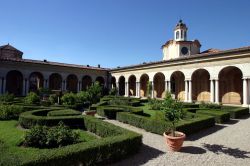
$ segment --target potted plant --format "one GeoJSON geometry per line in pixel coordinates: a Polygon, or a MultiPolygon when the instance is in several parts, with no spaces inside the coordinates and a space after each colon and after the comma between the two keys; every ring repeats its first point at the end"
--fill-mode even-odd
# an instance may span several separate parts
{"type": "Polygon", "coordinates": [[[165,112],[165,116],[166,120],[171,122],[171,132],[167,131],[163,133],[167,145],[171,151],[179,151],[181,148],[186,136],[184,133],[177,131],[176,130],[176,123],[184,117],[184,113],[182,107],[182,103],[177,100],[173,99],[170,93],[168,93],[167,92],[166,97],[163,103],[163,107],[162,107],[165,112]]]}

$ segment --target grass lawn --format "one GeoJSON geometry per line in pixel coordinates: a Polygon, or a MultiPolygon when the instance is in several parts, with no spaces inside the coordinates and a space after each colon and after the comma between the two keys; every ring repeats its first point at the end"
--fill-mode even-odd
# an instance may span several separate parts
{"type": "Polygon", "coordinates": [[[151,118],[153,118],[158,111],[161,111],[159,110],[152,110],[149,108],[149,104],[147,103],[142,103],[142,106],[139,106],[139,108],[142,108],[144,113],[150,115],[151,118]]]}
{"type": "MultiPolygon", "coordinates": [[[[18,123],[19,122],[15,120],[11,120],[9,121],[0,121],[0,165],[16,165],[20,164],[20,160],[23,161],[31,159],[34,157],[48,153],[54,154],[53,153],[53,149],[47,149],[27,148],[18,146],[23,140],[26,131],[21,129],[17,127],[18,123]]],[[[87,142],[98,138],[94,134],[79,129],[75,131],[78,131],[80,134],[80,141],[83,141],[87,142]]]]}

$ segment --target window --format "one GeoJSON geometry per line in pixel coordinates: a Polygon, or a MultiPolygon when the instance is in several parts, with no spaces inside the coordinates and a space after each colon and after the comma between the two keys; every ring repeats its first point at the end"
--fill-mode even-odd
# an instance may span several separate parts
{"type": "Polygon", "coordinates": [[[183,38],[183,30],[181,30],[181,38],[183,38]]]}
{"type": "Polygon", "coordinates": [[[188,38],[187,37],[187,34],[185,30],[184,32],[184,39],[188,38]]]}
{"type": "Polygon", "coordinates": [[[176,39],[179,39],[179,31],[177,31],[176,34],[176,39]]]}

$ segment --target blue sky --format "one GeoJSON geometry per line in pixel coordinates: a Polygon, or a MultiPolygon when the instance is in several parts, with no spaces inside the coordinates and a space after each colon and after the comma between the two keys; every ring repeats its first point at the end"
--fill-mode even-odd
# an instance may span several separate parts
{"type": "Polygon", "coordinates": [[[203,50],[210,48],[226,49],[242,47],[250,45],[250,13],[249,11],[250,1],[248,0],[184,0],[175,1],[171,0],[21,0],[0,0],[0,45],[9,43],[24,52],[24,58],[41,60],[45,59],[52,61],[95,66],[100,63],[102,67],[114,67],[135,64],[152,61],[157,61],[162,59],[162,53],[160,47],[168,40],[173,38],[173,29],[180,18],[186,23],[189,29],[187,38],[191,40],[196,39],[200,40],[203,50]]]}

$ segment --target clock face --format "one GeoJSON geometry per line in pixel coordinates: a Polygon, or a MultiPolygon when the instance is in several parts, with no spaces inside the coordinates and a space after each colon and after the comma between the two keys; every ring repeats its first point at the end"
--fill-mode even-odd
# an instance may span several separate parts
{"type": "Polygon", "coordinates": [[[182,47],[181,52],[184,56],[185,55],[188,53],[188,48],[186,47],[182,47]]]}

